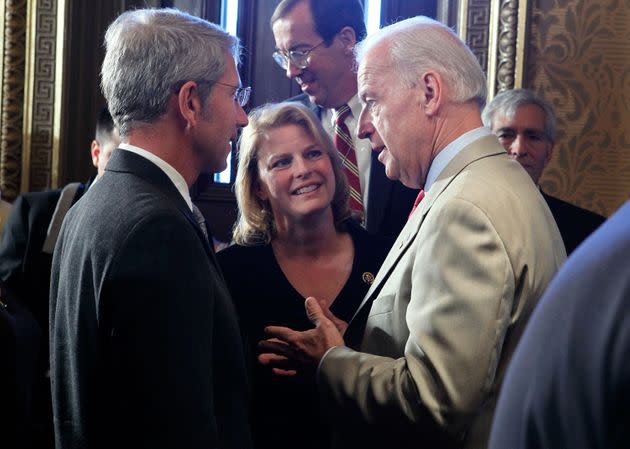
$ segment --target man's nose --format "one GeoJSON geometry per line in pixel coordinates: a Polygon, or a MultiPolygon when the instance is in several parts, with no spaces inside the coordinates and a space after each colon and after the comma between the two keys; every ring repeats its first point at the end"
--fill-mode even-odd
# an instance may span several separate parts
{"type": "Polygon", "coordinates": [[[520,134],[515,137],[510,146],[510,150],[509,152],[511,156],[517,157],[521,157],[527,154],[526,144],[522,135],[520,134]]]}
{"type": "Polygon", "coordinates": [[[296,77],[298,76],[302,73],[302,69],[297,66],[292,62],[290,58],[287,58],[286,76],[291,79],[296,77]]]}
{"type": "Polygon", "coordinates": [[[373,124],[372,126],[371,120],[367,111],[365,107],[361,110],[358,121],[357,134],[358,138],[362,139],[369,138],[374,131],[373,124]]]}
{"type": "Polygon", "coordinates": [[[244,127],[248,125],[248,118],[247,114],[242,106],[238,105],[237,106],[238,109],[237,114],[237,126],[242,127],[244,127]]]}

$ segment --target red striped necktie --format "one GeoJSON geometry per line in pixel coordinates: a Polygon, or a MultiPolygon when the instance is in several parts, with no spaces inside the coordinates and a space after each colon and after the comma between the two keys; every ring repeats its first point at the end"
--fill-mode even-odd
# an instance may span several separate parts
{"type": "Polygon", "coordinates": [[[343,170],[347,177],[350,191],[349,206],[352,210],[358,212],[363,218],[364,214],[364,209],[358,168],[355,149],[352,138],[345,122],[347,118],[351,113],[350,107],[346,104],[335,110],[335,119],[334,142],[342,161],[343,166],[343,170]]]}
{"type": "Polygon", "coordinates": [[[414,204],[409,215],[408,219],[410,219],[412,215],[420,203],[423,199],[425,195],[424,192],[424,190],[420,190],[414,202],[414,204]]]}

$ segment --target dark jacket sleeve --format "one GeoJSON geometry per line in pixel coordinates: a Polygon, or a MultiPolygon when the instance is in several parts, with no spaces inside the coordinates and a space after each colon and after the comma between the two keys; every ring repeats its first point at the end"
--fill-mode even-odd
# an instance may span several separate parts
{"type": "Polygon", "coordinates": [[[28,213],[29,207],[23,196],[18,196],[14,203],[4,228],[3,237],[0,246],[0,279],[8,285],[14,285],[18,282],[26,250],[28,234],[28,213]]]}

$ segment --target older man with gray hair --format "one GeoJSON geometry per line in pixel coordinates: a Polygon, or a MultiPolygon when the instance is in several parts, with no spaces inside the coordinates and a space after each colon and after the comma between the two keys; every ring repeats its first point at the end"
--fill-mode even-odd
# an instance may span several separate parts
{"type": "Polygon", "coordinates": [[[251,448],[247,412],[245,366],[240,333],[233,306],[215,258],[203,217],[192,203],[188,190],[202,171],[222,171],[238,128],[248,123],[243,108],[250,91],[242,88],[236,66],[239,55],[239,41],[212,23],[174,10],[145,9],[125,12],[110,25],[105,36],[106,52],[102,70],[102,88],[123,142],[110,159],[102,177],[68,213],[55,249],[51,282],[50,343],[54,425],[57,448],[251,448]]]}
{"type": "Polygon", "coordinates": [[[344,329],[310,297],[306,301],[307,311],[316,328],[303,332],[277,327],[267,328],[270,335],[277,338],[263,344],[270,352],[260,356],[261,361],[276,368],[275,373],[286,374],[316,366],[320,393],[335,426],[338,447],[451,447],[486,448],[498,391],[511,355],[534,306],[566,255],[550,211],[523,168],[509,158],[494,135],[481,124],[480,107],[485,97],[485,78],[475,56],[449,28],[427,17],[414,17],[384,28],[361,43],[357,53],[359,95],[363,106],[359,121],[360,136],[369,138],[390,178],[399,179],[409,187],[423,189],[406,224],[344,335],[363,335],[359,350],[346,347],[339,328],[344,329]],[[367,316],[365,327],[357,317],[367,316]]]}
{"type": "MultiPolygon", "coordinates": [[[[556,137],[556,119],[552,106],[529,89],[515,89],[501,92],[485,108],[482,115],[483,124],[492,129],[509,155],[520,163],[530,175],[535,184],[539,185],[540,178],[547,165],[551,160],[556,137]]],[[[604,222],[605,218],[597,214],[546,194],[540,190],[552,213],[562,236],[568,254],[572,253],[574,249],[604,222]]]]}

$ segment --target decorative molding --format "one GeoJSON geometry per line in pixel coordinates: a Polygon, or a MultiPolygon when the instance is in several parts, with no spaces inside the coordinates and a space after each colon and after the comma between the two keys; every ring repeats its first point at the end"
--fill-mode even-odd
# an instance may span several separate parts
{"type": "Polygon", "coordinates": [[[13,200],[20,192],[20,163],[22,156],[22,136],[25,62],[24,58],[25,52],[27,0],[0,0],[0,30],[2,37],[2,54],[0,66],[0,102],[1,106],[0,149],[0,188],[3,198],[13,200]]]}
{"type": "Polygon", "coordinates": [[[479,61],[484,72],[488,71],[489,53],[489,38],[491,11],[491,4],[490,0],[461,0],[460,7],[460,24],[458,27],[460,37],[466,42],[479,61]]]}
{"type": "Polygon", "coordinates": [[[496,80],[492,94],[500,92],[514,88],[516,60],[516,45],[518,14],[518,2],[515,0],[502,1],[500,7],[498,14],[498,37],[496,57],[497,62],[496,69],[496,80]]]}
{"type": "Polygon", "coordinates": [[[22,179],[21,186],[23,191],[43,190],[58,185],[59,148],[61,129],[61,96],[63,60],[63,38],[66,0],[32,0],[28,6],[27,35],[26,83],[24,105],[25,112],[22,163],[22,179]]]}
{"type": "Polygon", "coordinates": [[[468,45],[479,61],[487,76],[488,95],[487,100],[491,100],[497,92],[516,87],[522,87],[525,49],[525,40],[527,35],[528,21],[528,0],[460,0],[457,29],[460,36],[468,45]]]}
{"type": "Polygon", "coordinates": [[[515,71],[514,80],[514,88],[524,88],[525,78],[527,48],[529,40],[531,24],[531,17],[530,4],[529,0],[519,0],[518,5],[518,21],[517,30],[515,71]]]}

